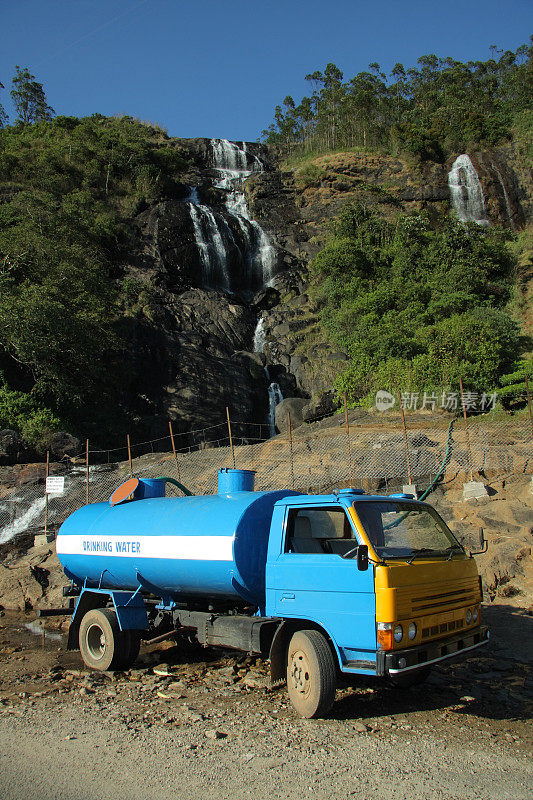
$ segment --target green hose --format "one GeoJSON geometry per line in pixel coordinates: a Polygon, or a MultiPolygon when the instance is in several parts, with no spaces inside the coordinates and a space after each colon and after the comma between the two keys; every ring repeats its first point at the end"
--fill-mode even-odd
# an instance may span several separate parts
{"type": "MultiPolygon", "coordinates": [[[[450,423],[447,433],[447,443],[445,455],[436,477],[429,486],[418,499],[419,501],[423,501],[431,492],[435,487],[446,467],[450,456],[451,436],[453,426],[455,422],[455,418],[453,418],[450,423]]],[[[397,520],[387,525],[383,526],[383,530],[389,529],[395,527],[403,521],[411,512],[408,511],[399,516],[397,520]]]]}
{"type": "Polygon", "coordinates": [[[450,423],[447,434],[447,442],[445,455],[436,477],[429,486],[418,499],[421,501],[425,499],[433,490],[440,479],[446,467],[449,460],[451,448],[451,437],[452,431],[456,418],[453,418],[450,423]]]}
{"type": "Polygon", "coordinates": [[[162,480],[166,483],[170,483],[174,485],[178,488],[187,496],[193,496],[193,493],[190,491],[182,484],[173,478],[166,476],[159,476],[156,480],[162,480]]]}

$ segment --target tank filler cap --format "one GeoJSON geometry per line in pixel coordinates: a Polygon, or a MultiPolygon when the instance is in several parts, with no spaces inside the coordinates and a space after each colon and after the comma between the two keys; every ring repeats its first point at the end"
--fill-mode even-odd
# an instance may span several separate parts
{"type": "Polygon", "coordinates": [[[349,488],[344,488],[335,493],[339,496],[356,495],[364,495],[365,491],[361,489],[349,488]]]}
{"type": "Polygon", "coordinates": [[[130,478],[130,479],[121,484],[112,494],[109,499],[110,506],[115,506],[127,500],[135,491],[139,485],[139,480],[136,478],[130,478]]]}

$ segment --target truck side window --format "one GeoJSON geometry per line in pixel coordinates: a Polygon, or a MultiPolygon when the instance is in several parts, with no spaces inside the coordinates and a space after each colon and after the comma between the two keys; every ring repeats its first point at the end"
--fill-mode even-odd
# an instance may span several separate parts
{"type": "Polygon", "coordinates": [[[285,552],[315,554],[334,553],[341,555],[354,547],[353,539],[354,535],[346,514],[343,508],[336,507],[322,508],[312,508],[306,507],[289,511],[285,552]]]}

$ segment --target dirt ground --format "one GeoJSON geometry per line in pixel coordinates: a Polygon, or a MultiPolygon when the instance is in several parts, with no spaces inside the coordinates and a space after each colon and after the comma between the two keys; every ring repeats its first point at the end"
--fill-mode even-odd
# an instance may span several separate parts
{"type": "Polygon", "coordinates": [[[493,604],[483,612],[492,632],[490,645],[468,661],[436,668],[425,685],[406,691],[369,681],[339,688],[336,704],[325,720],[301,720],[294,714],[283,689],[269,690],[266,664],[239,654],[202,648],[179,649],[170,641],[143,647],[138,662],[130,672],[101,674],[85,670],[78,652],[66,652],[64,637],[57,629],[36,630],[34,613],[0,612],[0,796],[5,800],[151,800],[282,798],[370,798],[422,800],[453,798],[460,800],[520,800],[530,798],[533,783],[531,711],[533,707],[532,633],[533,619],[523,608],[493,604]]]}
{"type": "Polygon", "coordinates": [[[335,705],[326,720],[300,720],[292,710],[284,690],[269,690],[267,665],[239,654],[198,648],[178,649],[171,641],[144,647],[132,671],[100,674],[85,670],[79,654],[65,651],[66,619],[50,618],[44,632],[37,626],[35,609],[65,604],[60,591],[66,582],[51,541],[34,545],[31,533],[0,549],[0,800],[221,800],[329,798],[396,800],[530,800],[532,793],[533,624],[532,477],[524,474],[490,481],[485,500],[464,503],[461,486],[452,483],[441,487],[429,498],[467,547],[475,547],[477,527],[484,526],[490,551],[476,558],[483,579],[486,603],[483,615],[491,630],[490,645],[465,662],[435,668],[426,685],[403,691],[371,680],[340,687],[335,705]]]}

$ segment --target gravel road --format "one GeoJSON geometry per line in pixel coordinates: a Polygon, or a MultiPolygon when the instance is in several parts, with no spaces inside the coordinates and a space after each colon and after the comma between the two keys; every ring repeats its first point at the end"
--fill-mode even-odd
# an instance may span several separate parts
{"type": "Polygon", "coordinates": [[[2,792],[3,800],[171,800],[279,798],[375,798],[401,800],[453,798],[484,800],[524,800],[531,797],[533,768],[530,760],[513,739],[495,743],[489,731],[471,736],[466,726],[453,725],[446,735],[401,723],[395,733],[386,729],[361,733],[348,721],[294,722],[290,724],[260,717],[251,711],[234,726],[227,717],[221,727],[213,718],[185,729],[173,722],[147,727],[114,720],[102,709],[63,707],[50,714],[43,710],[32,710],[0,720],[2,792]],[[222,728],[228,734],[222,739],[208,739],[205,734],[222,728]]]}
{"type": "Polygon", "coordinates": [[[341,687],[331,714],[324,720],[300,720],[294,713],[283,690],[269,691],[265,664],[230,652],[196,650],[187,654],[166,643],[143,648],[139,665],[128,673],[92,673],[85,670],[77,653],[67,653],[58,639],[35,637],[24,626],[24,617],[0,619],[0,797],[4,800],[231,800],[354,798],[388,800],[530,800],[533,782],[532,733],[527,714],[533,694],[530,666],[526,662],[533,618],[514,610],[491,610],[495,638],[490,651],[467,662],[435,669],[427,684],[412,690],[401,690],[373,683],[341,687]],[[518,658],[512,642],[522,645],[518,658]]]}

